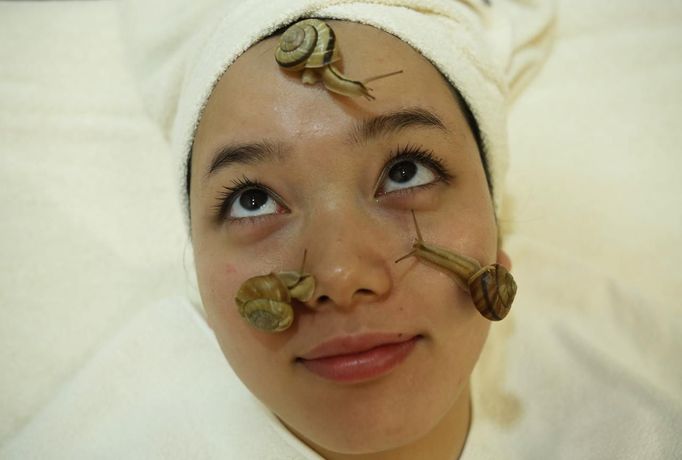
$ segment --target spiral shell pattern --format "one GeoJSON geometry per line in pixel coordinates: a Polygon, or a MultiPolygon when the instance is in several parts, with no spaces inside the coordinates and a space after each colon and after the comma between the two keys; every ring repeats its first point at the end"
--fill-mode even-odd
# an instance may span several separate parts
{"type": "Polygon", "coordinates": [[[240,315],[256,328],[267,331],[275,332],[287,329],[293,321],[294,313],[290,303],[291,299],[287,286],[274,274],[253,277],[240,287],[236,296],[236,301],[240,315]],[[267,298],[263,294],[267,292],[267,298]]]}
{"type": "Polygon", "coordinates": [[[517,290],[517,286],[512,276],[506,268],[498,264],[491,264],[482,268],[471,277],[468,282],[469,289],[473,302],[480,313],[486,318],[492,321],[498,321],[503,319],[509,312],[517,290]]]}
{"type": "Polygon", "coordinates": [[[278,64],[287,70],[296,71],[306,68],[321,68],[339,59],[334,32],[325,22],[317,19],[305,19],[290,26],[282,35],[278,46],[275,51],[275,57],[278,64]]]}
{"type": "Polygon", "coordinates": [[[288,329],[292,323],[293,319],[293,312],[292,307],[288,303],[275,301],[267,299],[257,299],[259,300],[249,302],[243,309],[243,316],[253,327],[270,332],[278,332],[288,329]]]}

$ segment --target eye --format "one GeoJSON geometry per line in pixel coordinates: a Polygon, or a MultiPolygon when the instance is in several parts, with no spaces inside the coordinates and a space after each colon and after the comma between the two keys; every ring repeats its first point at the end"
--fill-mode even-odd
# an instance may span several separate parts
{"type": "Polygon", "coordinates": [[[390,167],[386,175],[382,190],[383,193],[389,193],[396,190],[424,185],[433,182],[436,178],[435,174],[425,166],[413,160],[403,160],[390,167]]]}
{"type": "Polygon", "coordinates": [[[256,181],[255,182],[245,177],[234,181],[234,186],[229,187],[225,187],[225,191],[221,195],[217,206],[218,216],[221,220],[236,220],[261,217],[273,214],[277,214],[285,212],[286,208],[280,204],[281,201],[277,195],[266,187],[256,181]]]}
{"type": "Polygon", "coordinates": [[[276,201],[264,190],[256,188],[240,191],[233,201],[228,211],[227,217],[236,218],[251,217],[276,213],[278,208],[276,201]]]}
{"type": "Polygon", "coordinates": [[[377,194],[386,194],[398,191],[427,185],[442,181],[447,183],[452,179],[452,175],[445,168],[442,161],[434,156],[431,152],[412,146],[397,149],[390,157],[380,179],[377,194]]]}

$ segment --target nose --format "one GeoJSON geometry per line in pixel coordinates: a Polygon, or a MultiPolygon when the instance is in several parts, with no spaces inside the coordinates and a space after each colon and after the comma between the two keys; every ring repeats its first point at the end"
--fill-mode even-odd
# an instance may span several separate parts
{"type": "Polygon", "coordinates": [[[308,261],[305,270],[313,274],[316,281],[316,287],[312,299],[306,303],[315,310],[327,305],[343,310],[350,310],[363,303],[369,303],[382,300],[390,293],[392,285],[391,270],[391,256],[385,249],[387,240],[381,235],[381,227],[366,220],[350,219],[347,214],[344,220],[319,219],[320,224],[311,225],[309,229],[308,261]]]}

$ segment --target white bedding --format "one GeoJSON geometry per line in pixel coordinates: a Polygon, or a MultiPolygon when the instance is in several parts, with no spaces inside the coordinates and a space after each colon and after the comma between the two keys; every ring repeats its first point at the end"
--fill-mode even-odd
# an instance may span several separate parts
{"type": "MultiPolygon", "coordinates": [[[[146,410],[162,423],[164,411],[197,417],[204,409],[214,416],[217,409],[195,400],[176,407],[154,399],[152,390],[167,367],[152,367],[137,391],[112,383],[134,378],[133,368],[106,366],[117,353],[115,344],[136,343],[130,324],[160,305],[157,300],[170,297],[197,299],[185,258],[188,246],[177,190],[175,164],[158,130],[146,116],[123,56],[114,4],[107,2],[2,2],[0,6],[0,199],[3,215],[0,225],[0,447],[0,456],[29,445],[31,435],[43,440],[46,449],[83,436],[80,431],[62,439],[63,430],[83,430],[78,421],[103,420],[89,433],[106,438],[106,424],[143,393],[146,410]],[[74,402],[74,387],[79,393],[76,416],[70,425],[58,412],[74,402]],[[92,392],[94,387],[115,392],[110,404],[92,392]]],[[[560,5],[558,35],[552,57],[513,110],[510,127],[511,149],[510,191],[515,206],[502,221],[517,233],[508,242],[519,282],[518,317],[496,327],[487,354],[503,353],[501,343],[523,333],[523,318],[535,317],[560,330],[563,309],[572,319],[569,337],[577,337],[616,367],[621,366],[658,403],[664,400],[678,417],[682,402],[681,323],[682,193],[680,146],[682,142],[682,3],[670,0],[644,4],[635,0],[598,4],[584,0],[564,0],[560,5]]],[[[220,356],[207,352],[196,388],[217,390],[225,371],[220,356]]],[[[176,437],[199,435],[191,417],[174,429],[153,431],[171,448],[176,437]]],[[[476,373],[482,386],[500,376],[483,360],[476,373]]],[[[133,424],[108,441],[111,447],[137,430],[133,424]]],[[[162,356],[177,343],[166,339],[155,345],[162,356]]],[[[187,353],[201,354],[211,342],[189,341],[195,348],[187,353]]],[[[172,320],[159,331],[160,337],[173,337],[172,320]]],[[[504,401],[506,390],[498,388],[495,401],[504,401]]],[[[490,405],[488,417],[503,417],[490,405]]],[[[550,373],[548,382],[564,387],[550,373]]],[[[170,387],[189,377],[183,373],[170,387]]]]}
{"type": "MultiPolygon", "coordinates": [[[[545,289],[520,291],[518,310],[497,328],[473,376],[473,425],[461,460],[498,459],[673,459],[681,450],[682,401],[677,383],[682,381],[682,369],[672,365],[682,344],[680,319],[662,323],[647,310],[655,306],[617,283],[607,280],[586,266],[527,239],[514,237],[509,246],[529,260],[553,263],[540,278],[545,289]],[[556,297],[565,284],[555,273],[568,272],[574,282],[596,281],[597,287],[591,293],[556,297]]],[[[199,312],[185,298],[175,297],[144,307],[106,341],[28,424],[0,448],[0,459],[90,459],[321,459],[288,432],[243,386],[226,364],[218,344],[199,312]]],[[[519,281],[538,277],[534,265],[522,263],[516,268],[519,281]]]]}

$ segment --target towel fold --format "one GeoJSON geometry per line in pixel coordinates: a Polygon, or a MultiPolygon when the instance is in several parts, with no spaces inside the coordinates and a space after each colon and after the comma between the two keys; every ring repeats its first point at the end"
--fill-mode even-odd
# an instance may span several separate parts
{"type": "Polygon", "coordinates": [[[252,45],[277,30],[303,17],[324,17],[368,24],[397,36],[423,54],[460,92],[472,111],[481,133],[483,147],[490,171],[496,205],[500,212],[504,178],[508,166],[506,120],[510,95],[516,95],[544,59],[550,42],[555,8],[552,0],[517,1],[499,0],[491,3],[481,0],[387,0],[365,1],[333,0],[280,0],[267,2],[206,0],[195,8],[172,2],[131,2],[123,9],[128,38],[150,108],[163,127],[181,161],[187,158],[203,108],[215,84],[231,63],[252,45]]]}

